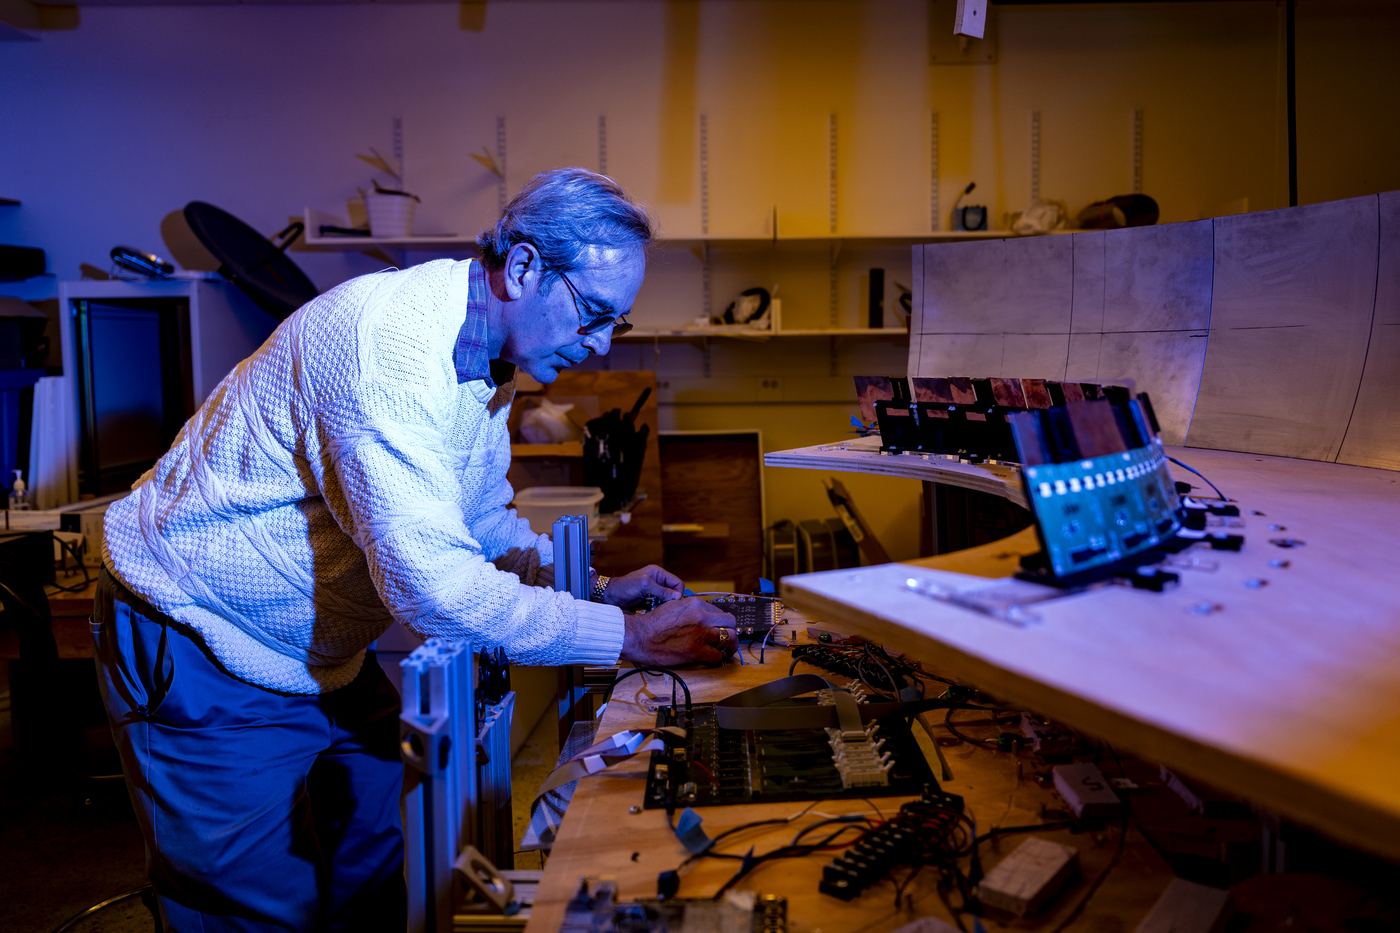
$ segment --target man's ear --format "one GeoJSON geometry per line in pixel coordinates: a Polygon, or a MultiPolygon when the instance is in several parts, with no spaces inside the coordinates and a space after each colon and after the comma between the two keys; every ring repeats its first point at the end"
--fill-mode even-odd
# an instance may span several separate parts
{"type": "Polygon", "coordinates": [[[537,279],[539,273],[540,259],[538,251],[529,243],[518,243],[507,252],[504,271],[504,282],[507,294],[511,300],[518,300],[526,293],[527,278],[533,274],[537,279]]]}

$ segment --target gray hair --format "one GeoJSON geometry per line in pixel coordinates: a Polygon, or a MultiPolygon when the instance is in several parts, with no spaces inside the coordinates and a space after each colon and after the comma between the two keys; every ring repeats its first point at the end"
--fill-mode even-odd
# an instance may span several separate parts
{"type": "Polygon", "coordinates": [[[580,268],[582,255],[589,247],[646,250],[656,238],[655,225],[645,209],[632,200],[614,180],[582,168],[573,167],[542,172],[531,179],[509,202],[497,224],[477,237],[485,266],[492,272],[504,268],[509,249],[522,242],[531,244],[539,251],[545,267],[543,286],[549,288],[559,272],[570,273],[580,268]]]}

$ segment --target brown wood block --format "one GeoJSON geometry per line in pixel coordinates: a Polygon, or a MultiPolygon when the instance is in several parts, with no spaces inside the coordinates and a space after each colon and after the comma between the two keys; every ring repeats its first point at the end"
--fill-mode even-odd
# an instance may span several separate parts
{"type": "Polygon", "coordinates": [[[1073,876],[1078,867],[1078,849],[1032,836],[1022,842],[1018,848],[989,871],[978,887],[978,895],[984,905],[1021,917],[1031,916],[1039,912],[1073,876]]]}
{"type": "Polygon", "coordinates": [[[1220,933],[1231,913],[1229,892],[1177,878],[1172,881],[1150,913],[1136,929],[1136,933],[1220,933]]]}

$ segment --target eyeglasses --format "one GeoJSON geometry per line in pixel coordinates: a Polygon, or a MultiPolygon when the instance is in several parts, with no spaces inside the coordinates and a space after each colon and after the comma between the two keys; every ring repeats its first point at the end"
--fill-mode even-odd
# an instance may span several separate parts
{"type": "Polygon", "coordinates": [[[627,311],[614,316],[593,309],[589,300],[581,294],[562,270],[558,274],[570,292],[581,323],[577,333],[584,336],[595,335],[612,327],[611,337],[617,337],[627,333],[633,329],[633,325],[626,320],[627,311]]]}

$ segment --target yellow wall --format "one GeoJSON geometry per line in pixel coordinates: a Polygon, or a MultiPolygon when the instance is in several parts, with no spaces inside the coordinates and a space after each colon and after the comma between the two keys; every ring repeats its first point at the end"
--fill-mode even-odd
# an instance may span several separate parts
{"type": "MultiPolygon", "coordinates": [[[[160,249],[160,218],[196,198],[216,203],[269,234],[307,206],[343,213],[345,199],[370,180],[354,152],[388,148],[391,120],[402,117],[408,185],[423,197],[420,230],[471,233],[496,219],[497,181],[467,155],[495,145],[497,117],[507,120],[507,190],[544,168],[574,164],[598,167],[598,116],[608,118],[608,171],[653,208],[670,237],[701,233],[699,120],[707,115],[710,235],[771,236],[774,211],[785,236],[829,231],[828,115],[837,114],[837,226],[842,235],[923,235],[931,230],[930,113],[939,113],[941,226],[957,192],[973,179],[997,223],[1030,202],[1029,111],[1041,111],[1041,193],[1075,210],[1131,187],[1131,110],[1144,109],[1144,190],[1159,200],[1165,221],[1197,219],[1243,197],[1254,211],[1288,203],[1281,3],[1268,1],[993,6],[998,37],[992,65],[929,65],[929,36],[951,32],[952,0],[604,0],[597,2],[492,2],[464,17],[452,4],[148,7],[84,7],[78,28],[46,33],[38,43],[9,43],[0,59],[0,183],[23,207],[0,209],[0,241],[43,246],[58,278],[76,278],[80,261],[101,265],[114,242],[160,249]]],[[[716,340],[708,353],[691,344],[624,345],[605,366],[657,368],[667,428],[758,427],[769,450],[841,438],[854,408],[851,375],[905,372],[907,348],[892,340],[816,338],[743,346],[716,340]]],[[[1400,188],[1400,86],[1389,64],[1400,45],[1400,4],[1380,0],[1298,0],[1299,188],[1304,203],[1400,188]]],[[[716,255],[711,282],[716,312],[749,285],[780,285],[788,323],[822,327],[830,322],[826,261],[821,246],[807,253],[716,255]]],[[[634,318],[640,327],[687,321],[701,312],[699,261],[686,250],[659,253],[634,318]]],[[[917,545],[914,484],[852,480],[851,489],[894,556],[911,556],[917,545]]],[[[887,269],[886,308],[908,275],[907,252],[860,250],[848,241],[840,259],[838,324],[853,326],[862,318],[863,275],[874,264],[887,269]]],[[[814,474],[768,470],[768,520],[830,516],[814,474]]],[[[383,264],[356,253],[300,251],[294,257],[322,289],[383,264]]]]}

